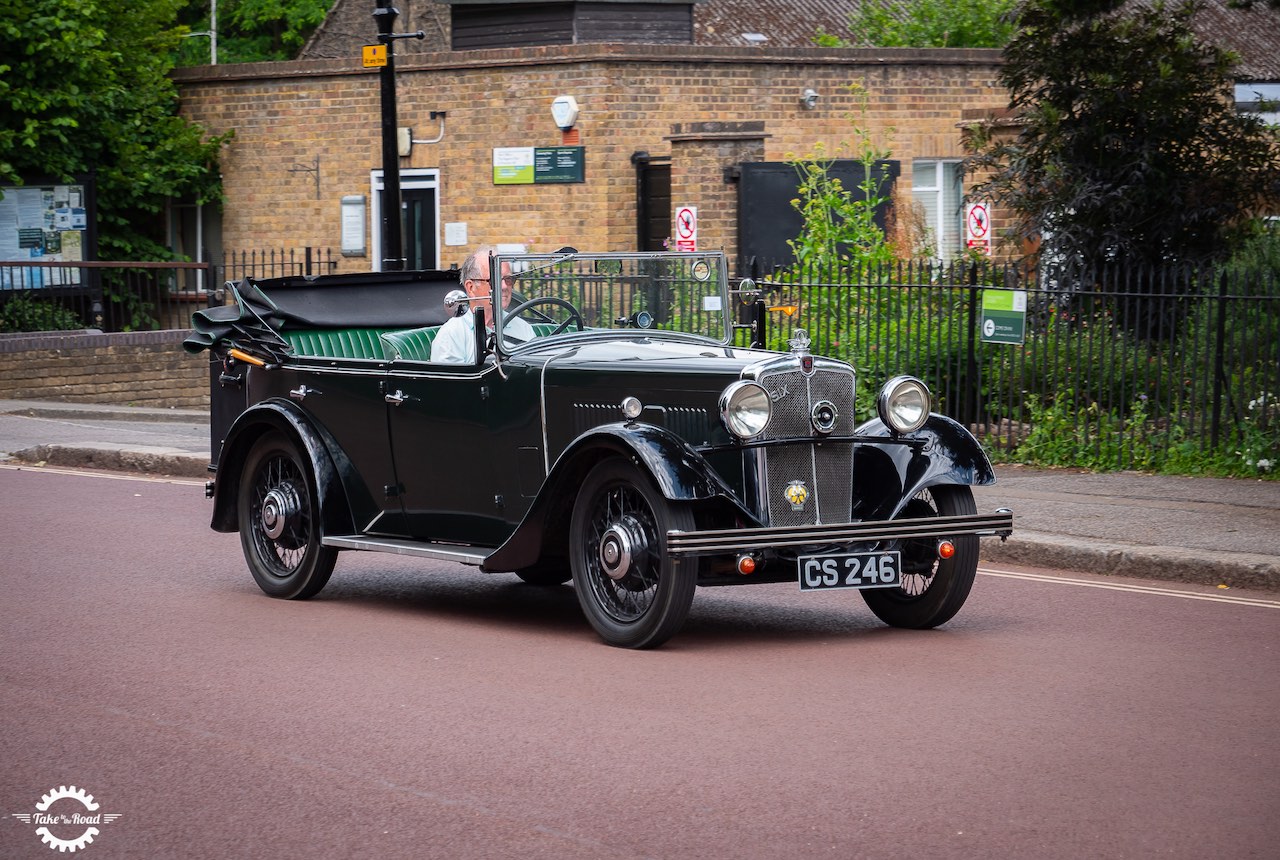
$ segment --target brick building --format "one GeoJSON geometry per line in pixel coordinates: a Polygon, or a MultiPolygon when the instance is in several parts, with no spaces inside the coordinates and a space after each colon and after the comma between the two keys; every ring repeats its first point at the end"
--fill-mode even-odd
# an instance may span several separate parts
{"type": "MultiPolygon", "coordinates": [[[[569,245],[596,250],[655,248],[671,236],[674,207],[697,209],[698,247],[744,256],[775,256],[797,221],[784,193],[751,194],[757,172],[742,165],[777,166],[822,144],[829,156],[849,137],[855,116],[892,155],[896,209],[912,206],[911,220],[925,225],[913,238],[943,260],[960,252],[963,219],[962,126],[1004,109],[1007,96],[998,83],[999,50],[823,49],[809,46],[817,28],[840,34],[857,0],[614,0],[539,2],[516,0],[398,0],[397,32],[421,29],[426,38],[396,41],[398,121],[410,143],[400,161],[408,265],[431,267],[455,264],[476,244],[520,245],[537,252],[569,245]],[[570,147],[571,180],[503,185],[494,173],[510,159],[554,158],[559,147],[570,147]],[[570,132],[557,128],[549,108],[560,95],[576,99],[580,115],[570,132]],[[746,199],[757,222],[752,233],[740,212],[746,199]],[[849,84],[866,88],[865,115],[849,84]]],[[[212,253],[273,248],[343,248],[339,272],[380,267],[382,149],[378,69],[362,66],[361,48],[376,43],[375,0],[339,0],[298,61],[177,69],[184,113],[214,133],[236,130],[222,160],[227,202],[221,214],[184,209],[178,249],[195,257],[198,243],[212,253]]],[[[1271,96],[1279,80],[1280,10],[1211,0],[1199,19],[1204,39],[1236,48],[1243,58],[1239,100],[1271,96]]]]}
{"type": "MultiPolygon", "coordinates": [[[[892,152],[899,195],[915,195],[932,227],[942,226],[944,256],[958,248],[962,111],[1003,105],[1005,98],[995,79],[1000,55],[996,50],[826,49],[773,44],[787,39],[743,41],[746,23],[729,35],[703,17],[701,27],[739,44],[579,43],[425,51],[402,49],[416,40],[396,42],[398,121],[414,142],[399,163],[409,266],[448,266],[477,244],[516,244],[541,252],[569,244],[594,251],[658,247],[669,235],[673,207],[696,208],[698,248],[748,254],[760,249],[740,247],[738,207],[742,164],[781,163],[822,143],[830,155],[849,137],[861,103],[848,85],[860,84],[868,94],[862,122],[892,152]],[[517,184],[495,183],[495,164],[514,148],[580,147],[581,181],[517,184]],[[573,96],[580,110],[570,131],[557,128],[550,107],[558,96],[573,96]]],[[[352,34],[359,20],[339,26],[333,18],[319,35],[347,32],[346,42],[312,42],[313,53],[343,55],[286,62],[177,69],[184,114],[214,133],[236,130],[222,160],[227,202],[219,217],[205,211],[204,246],[212,251],[305,246],[338,249],[347,241],[338,271],[378,269],[382,166],[378,69],[364,67],[352,34]]],[[[377,41],[370,0],[364,14],[366,44],[377,41]]],[[[784,219],[793,215],[785,198],[767,206],[784,219]]],[[[647,8],[691,8],[689,2],[633,4],[647,8]]],[[[429,17],[416,7],[414,27],[429,17]]]]}

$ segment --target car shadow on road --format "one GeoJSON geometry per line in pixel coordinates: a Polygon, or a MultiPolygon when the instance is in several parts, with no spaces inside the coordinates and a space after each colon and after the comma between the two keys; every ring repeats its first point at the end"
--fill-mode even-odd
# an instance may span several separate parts
{"type": "MultiPolygon", "coordinates": [[[[341,564],[332,581],[316,600],[447,619],[461,619],[514,631],[550,634],[569,632],[595,638],[580,608],[571,583],[555,586],[532,586],[509,574],[482,574],[468,568],[420,570],[393,565],[364,564],[361,570],[344,573],[341,564]]],[[[686,625],[665,647],[674,649],[740,647],[751,644],[799,644],[835,638],[845,641],[897,635],[918,637],[972,631],[990,626],[992,619],[984,615],[966,618],[965,613],[937,631],[908,631],[891,629],[876,619],[856,595],[846,591],[816,596],[799,594],[792,586],[784,585],[698,589],[686,625]]]]}

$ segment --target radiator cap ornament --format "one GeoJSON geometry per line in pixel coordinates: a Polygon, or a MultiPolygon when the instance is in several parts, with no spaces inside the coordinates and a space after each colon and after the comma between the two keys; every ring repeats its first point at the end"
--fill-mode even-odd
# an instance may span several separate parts
{"type": "Polygon", "coordinates": [[[796,329],[789,343],[791,353],[799,358],[800,368],[803,374],[807,376],[812,374],[814,370],[814,360],[809,350],[811,341],[805,329],[796,329]]]}

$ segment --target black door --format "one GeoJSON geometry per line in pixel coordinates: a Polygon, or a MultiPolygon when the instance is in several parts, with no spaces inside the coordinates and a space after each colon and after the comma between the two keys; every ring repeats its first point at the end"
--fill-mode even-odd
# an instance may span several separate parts
{"type": "Polygon", "coordinates": [[[641,157],[632,156],[637,172],[637,201],[638,251],[666,251],[665,243],[671,235],[671,175],[669,157],[656,158],[647,156],[641,157]]]}
{"type": "Polygon", "coordinates": [[[407,269],[437,269],[436,189],[432,188],[402,189],[402,203],[404,238],[404,251],[407,269]]]}
{"type": "MultiPolygon", "coordinates": [[[[740,268],[749,268],[752,260],[767,264],[787,265],[794,262],[794,255],[786,242],[799,236],[803,227],[803,217],[789,202],[796,197],[800,177],[795,166],[785,162],[753,162],[741,164],[738,192],[738,240],[740,268]]],[[[854,160],[833,160],[828,167],[828,174],[841,180],[844,188],[852,192],[856,198],[864,197],[859,187],[865,175],[864,165],[854,160]]],[[[889,197],[900,172],[900,163],[894,159],[873,164],[873,175],[879,184],[881,196],[889,197]]],[[[890,204],[887,200],[876,212],[875,222],[883,229],[890,204]]]]}

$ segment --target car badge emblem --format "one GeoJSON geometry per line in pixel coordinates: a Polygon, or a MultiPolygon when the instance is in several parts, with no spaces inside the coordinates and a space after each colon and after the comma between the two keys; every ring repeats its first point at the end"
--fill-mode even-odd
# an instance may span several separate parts
{"type": "Polygon", "coordinates": [[[769,399],[774,403],[778,402],[787,396],[789,393],[788,387],[784,384],[773,390],[768,392],[769,399]]]}
{"type": "Polygon", "coordinates": [[[803,509],[808,497],[809,493],[804,481],[799,480],[795,480],[788,484],[784,491],[784,496],[791,506],[793,510],[799,511],[803,509]]]}

